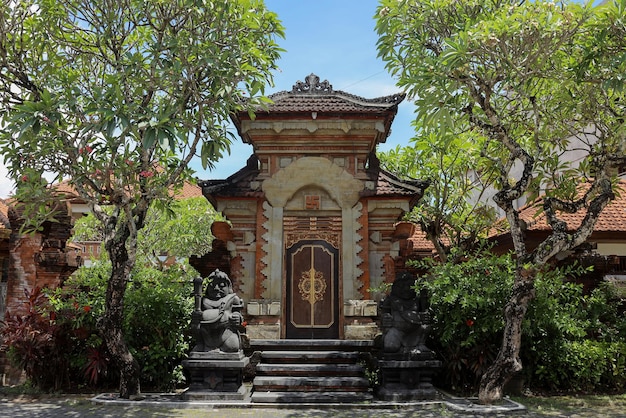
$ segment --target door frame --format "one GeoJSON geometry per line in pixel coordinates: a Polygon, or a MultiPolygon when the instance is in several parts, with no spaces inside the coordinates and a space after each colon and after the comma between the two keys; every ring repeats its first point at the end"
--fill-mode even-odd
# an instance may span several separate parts
{"type": "Polygon", "coordinates": [[[290,250],[295,247],[314,246],[320,246],[326,250],[331,251],[334,257],[332,271],[334,276],[331,282],[333,295],[334,299],[333,306],[335,312],[333,320],[334,324],[328,332],[329,336],[305,338],[301,337],[295,337],[301,339],[343,339],[343,319],[342,289],[341,264],[341,251],[330,242],[322,238],[311,237],[302,239],[283,249],[283,261],[284,259],[283,280],[282,311],[281,338],[288,339],[288,326],[291,319],[290,310],[292,306],[292,301],[288,300],[292,292],[290,278],[291,261],[289,256],[290,250]],[[336,332],[331,330],[336,328],[336,332]]]}

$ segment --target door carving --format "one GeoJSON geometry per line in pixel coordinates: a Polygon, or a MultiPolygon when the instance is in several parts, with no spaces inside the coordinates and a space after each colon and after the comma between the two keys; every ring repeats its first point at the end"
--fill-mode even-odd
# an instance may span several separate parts
{"type": "Polygon", "coordinates": [[[334,339],[339,337],[338,268],[338,249],[334,248],[329,242],[322,240],[302,240],[287,249],[286,256],[287,277],[286,290],[286,338],[334,339]]]}

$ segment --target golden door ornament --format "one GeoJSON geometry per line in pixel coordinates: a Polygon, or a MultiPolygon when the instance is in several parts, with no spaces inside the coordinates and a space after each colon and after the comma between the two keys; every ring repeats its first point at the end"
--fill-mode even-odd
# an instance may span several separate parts
{"type": "Polygon", "coordinates": [[[311,255],[310,270],[302,272],[301,278],[298,284],[298,288],[302,298],[310,303],[312,310],[315,303],[323,299],[327,286],[322,272],[314,270],[314,251],[311,251],[311,255]]]}

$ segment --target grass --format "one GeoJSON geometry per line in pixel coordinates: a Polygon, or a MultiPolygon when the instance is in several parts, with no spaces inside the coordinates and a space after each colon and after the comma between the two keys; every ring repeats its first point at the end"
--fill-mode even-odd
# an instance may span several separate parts
{"type": "Polygon", "coordinates": [[[610,417],[625,416],[626,412],[626,393],[615,395],[547,396],[525,397],[513,397],[512,399],[527,407],[528,411],[531,413],[543,416],[568,416],[591,417],[610,417]]]}

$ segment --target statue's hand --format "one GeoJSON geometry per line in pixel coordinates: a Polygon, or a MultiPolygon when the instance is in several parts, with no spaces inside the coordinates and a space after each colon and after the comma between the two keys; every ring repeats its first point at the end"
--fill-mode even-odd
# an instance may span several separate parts
{"type": "Polygon", "coordinates": [[[229,323],[236,326],[242,324],[243,320],[241,313],[237,312],[233,312],[230,317],[229,319],[229,323]]]}

